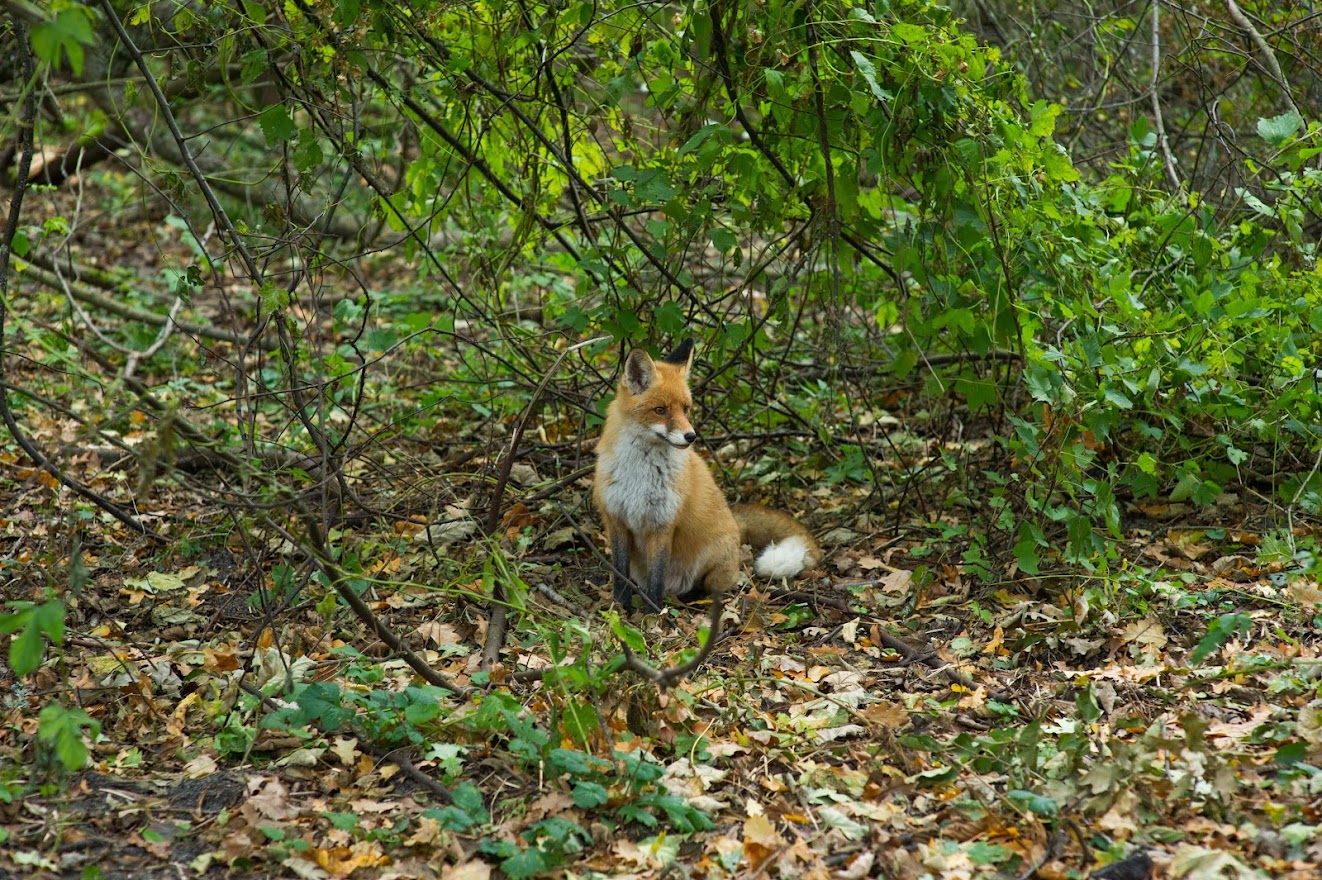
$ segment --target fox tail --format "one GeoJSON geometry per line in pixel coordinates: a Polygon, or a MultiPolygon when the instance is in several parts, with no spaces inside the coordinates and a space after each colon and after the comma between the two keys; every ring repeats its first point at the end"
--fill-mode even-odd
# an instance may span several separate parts
{"type": "Polygon", "coordinates": [[[795,577],[804,570],[816,566],[822,559],[821,549],[807,528],[785,513],[759,505],[739,504],[731,508],[740,529],[741,540],[753,546],[755,555],[754,572],[762,577],[778,579],[795,577]]]}

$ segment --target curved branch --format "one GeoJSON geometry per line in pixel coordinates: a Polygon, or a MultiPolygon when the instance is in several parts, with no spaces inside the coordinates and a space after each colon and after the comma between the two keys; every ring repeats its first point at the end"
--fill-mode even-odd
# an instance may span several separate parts
{"type": "Polygon", "coordinates": [[[477,688],[458,684],[436,670],[383,622],[349,584],[351,577],[334,562],[325,544],[324,536],[310,520],[307,524],[308,541],[300,541],[284,527],[274,522],[268,523],[281,537],[303,550],[309,560],[327,579],[330,585],[364,624],[424,680],[433,685],[448,690],[465,699],[478,692],[477,688]]]}
{"type": "Polygon", "coordinates": [[[706,661],[721,635],[722,630],[723,596],[719,593],[713,593],[711,600],[711,608],[708,637],[694,657],[684,663],[658,670],[635,656],[625,643],[621,643],[626,667],[652,682],[661,690],[666,690],[685,678],[706,661]]]}
{"type": "Polygon", "coordinates": [[[1232,20],[1249,35],[1262,57],[1262,61],[1268,72],[1282,88],[1289,107],[1301,120],[1303,117],[1293,99],[1290,87],[1274,52],[1263,36],[1252,23],[1234,0],[1226,0],[1227,10],[1232,20]]]}
{"type": "MultiPolygon", "coordinates": [[[[210,325],[176,320],[170,315],[165,315],[126,304],[76,279],[66,279],[30,261],[21,273],[54,290],[62,291],[71,298],[88,305],[94,306],[125,319],[157,327],[170,324],[187,334],[201,338],[243,346],[249,342],[247,336],[210,325]]],[[[258,340],[257,346],[266,351],[274,350],[277,343],[268,339],[258,340]]]]}

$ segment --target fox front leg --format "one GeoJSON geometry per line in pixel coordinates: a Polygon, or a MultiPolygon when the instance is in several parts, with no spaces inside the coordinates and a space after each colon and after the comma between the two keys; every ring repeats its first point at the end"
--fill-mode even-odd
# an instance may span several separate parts
{"type": "Polygon", "coordinates": [[[632,600],[635,590],[629,574],[630,570],[630,544],[628,536],[622,529],[614,529],[611,535],[614,597],[617,604],[627,610],[631,608],[632,600]]]}
{"type": "Polygon", "coordinates": [[[649,610],[656,611],[661,610],[666,589],[666,582],[673,534],[673,530],[665,530],[648,535],[644,543],[644,559],[647,563],[645,592],[650,604],[649,610]]]}
{"type": "Polygon", "coordinates": [[[646,593],[651,605],[650,610],[661,610],[665,591],[669,552],[668,549],[662,548],[652,556],[652,563],[647,575],[646,593]]]}

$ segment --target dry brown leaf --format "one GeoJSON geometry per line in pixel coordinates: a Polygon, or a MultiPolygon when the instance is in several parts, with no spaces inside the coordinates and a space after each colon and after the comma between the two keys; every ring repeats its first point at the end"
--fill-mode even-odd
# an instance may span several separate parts
{"type": "Polygon", "coordinates": [[[480,859],[473,859],[458,865],[447,865],[441,869],[441,880],[489,880],[492,872],[492,865],[480,859]]]}
{"type": "Polygon", "coordinates": [[[389,859],[382,850],[379,841],[359,841],[348,847],[335,847],[324,849],[313,848],[310,853],[318,865],[335,877],[347,877],[360,868],[372,868],[387,864],[389,859]]]}
{"type": "Polygon", "coordinates": [[[406,846],[418,846],[423,845],[432,846],[445,839],[443,830],[437,820],[427,816],[419,816],[413,833],[403,841],[406,846]]]}
{"type": "Polygon", "coordinates": [[[272,776],[259,776],[249,780],[248,785],[249,796],[244,806],[246,812],[249,808],[257,814],[267,819],[279,821],[291,818],[297,815],[299,811],[297,807],[289,802],[289,791],[282,780],[272,776]]]}
{"type": "Polygon", "coordinates": [[[341,737],[334,740],[329,749],[338,759],[344,767],[353,767],[359,753],[358,746],[358,739],[341,737]]]}
{"type": "Polygon", "coordinates": [[[771,819],[764,815],[752,815],[744,822],[743,829],[744,855],[748,860],[750,869],[757,870],[770,858],[776,854],[783,846],[783,840],[771,819]]]}
{"type": "Polygon", "coordinates": [[[907,595],[911,592],[913,581],[913,573],[905,569],[897,569],[887,574],[880,582],[880,588],[885,593],[893,595],[907,595]]]}
{"type": "Polygon", "coordinates": [[[1125,644],[1136,644],[1142,653],[1154,657],[1162,652],[1168,643],[1168,639],[1161,624],[1156,618],[1150,616],[1140,620],[1132,622],[1121,629],[1120,636],[1121,642],[1125,644]]]}
{"type": "Polygon", "coordinates": [[[1302,578],[1298,578],[1289,582],[1285,588],[1290,597],[1303,606],[1308,607],[1322,604],[1322,588],[1317,580],[1306,580],[1302,578]]]}

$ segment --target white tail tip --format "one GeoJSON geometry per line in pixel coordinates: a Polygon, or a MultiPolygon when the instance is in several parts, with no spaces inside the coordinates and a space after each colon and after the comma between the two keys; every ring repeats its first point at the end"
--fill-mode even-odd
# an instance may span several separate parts
{"type": "Polygon", "coordinates": [[[788,578],[796,576],[806,567],[810,548],[803,538],[797,535],[767,545],[757,557],[754,564],[754,569],[757,575],[768,578],[788,578]]]}

